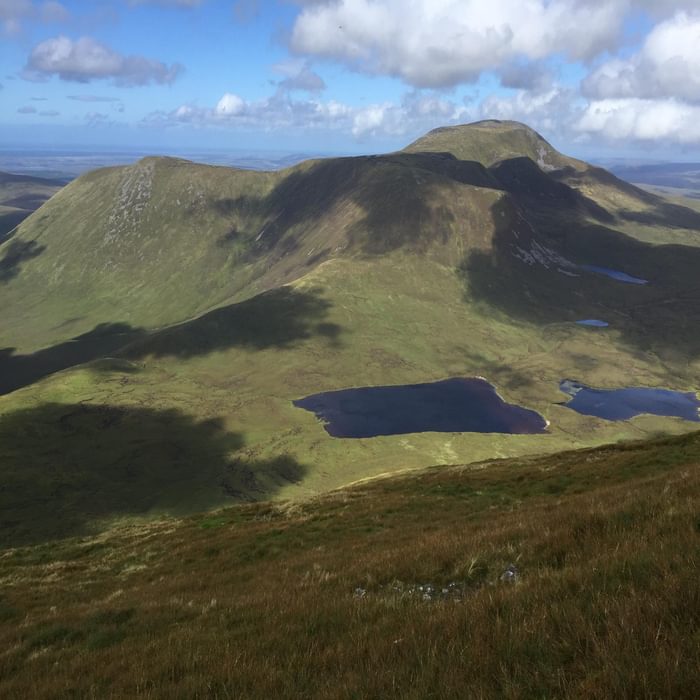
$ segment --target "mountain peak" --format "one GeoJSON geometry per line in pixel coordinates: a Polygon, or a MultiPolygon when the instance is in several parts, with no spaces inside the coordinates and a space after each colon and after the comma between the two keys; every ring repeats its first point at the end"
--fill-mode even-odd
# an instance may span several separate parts
{"type": "Polygon", "coordinates": [[[526,124],[515,121],[503,121],[490,119],[467,124],[436,128],[404,149],[407,152],[448,152],[463,160],[480,161],[484,166],[489,167],[500,161],[522,157],[530,158],[544,170],[554,170],[569,167],[580,168],[578,161],[562,155],[538,133],[526,124]]]}

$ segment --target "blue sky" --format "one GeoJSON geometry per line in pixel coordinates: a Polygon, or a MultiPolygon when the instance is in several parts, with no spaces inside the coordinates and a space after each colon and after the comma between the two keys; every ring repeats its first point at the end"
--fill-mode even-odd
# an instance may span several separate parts
{"type": "Polygon", "coordinates": [[[399,148],[433,127],[488,118],[515,119],[529,123],[563,151],[586,156],[696,158],[700,149],[700,2],[691,0],[330,0],[0,0],[0,146],[29,146],[227,150],[332,153],[373,152],[399,148]]]}

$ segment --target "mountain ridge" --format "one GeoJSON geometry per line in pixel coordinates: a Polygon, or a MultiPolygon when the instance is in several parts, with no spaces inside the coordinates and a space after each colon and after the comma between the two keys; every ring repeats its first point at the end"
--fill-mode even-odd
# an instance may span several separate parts
{"type": "MultiPolygon", "coordinates": [[[[539,208],[549,199],[583,209],[583,215],[609,224],[619,213],[610,207],[610,200],[630,206],[659,207],[661,200],[606,175],[603,182],[597,169],[567,171],[577,162],[560,155],[535,132],[518,123],[478,124],[435,131],[396,154],[309,161],[278,172],[257,172],[196,164],[172,157],[147,157],[133,165],[103,169],[83,175],[21,225],[14,235],[16,246],[28,246],[23,277],[31,277],[26,286],[35,289],[48,285],[53,295],[64,291],[75,303],[85,291],[101,297],[113,285],[112,308],[125,307],[120,318],[151,327],[190,318],[228,300],[240,299],[298,278],[312,265],[337,255],[377,255],[406,246],[417,250],[430,248],[452,266],[458,263],[446,248],[485,245],[497,235],[489,211],[502,195],[534,199],[539,208]],[[486,145],[491,150],[504,133],[515,133],[529,143],[547,144],[547,154],[562,164],[561,172],[544,171],[527,153],[491,164],[423,151],[434,135],[471,143],[485,131],[491,136],[486,145]],[[162,288],[159,301],[148,297],[147,286],[155,273],[172,289],[162,288]],[[53,246],[50,266],[35,251],[46,245],[53,246]],[[610,196],[599,205],[601,185],[610,196]],[[183,272],[191,268],[203,284],[183,272]],[[173,299],[172,311],[166,313],[167,299],[173,299]]],[[[697,213],[676,208],[689,223],[697,224],[697,213]]],[[[507,206],[522,207],[522,201],[507,206]]]]}

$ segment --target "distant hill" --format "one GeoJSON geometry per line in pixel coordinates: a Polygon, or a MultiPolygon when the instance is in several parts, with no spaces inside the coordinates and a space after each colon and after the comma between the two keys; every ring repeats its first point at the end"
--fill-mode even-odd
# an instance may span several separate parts
{"type": "MultiPolygon", "coordinates": [[[[57,494],[54,509],[97,524],[106,520],[214,507],[235,499],[302,497],[381,473],[427,465],[551,451],[664,432],[684,432],[694,425],[677,419],[643,416],[616,424],[568,410],[558,384],[567,377],[594,387],[647,386],[696,391],[700,372],[700,212],[639,189],[604,170],[562,155],[533,130],[515,122],[482,122],[433,131],[401,152],[380,155],[308,161],[280,171],[264,172],[200,165],[182,159],[149,157],[129,166],[99,169],[72,181],[24,221],[0,248],[0,287],[4,317],[0,329],[0,426],[22,439],[16,445],[0,441],[0,456],[7,474],[46,473],[46,492],[57,494]],[[541,412],[550,423],[548,435],[425,433],[357,440],[332,439],[315,417],[291,404],[300,397],[341,388],[425,382],[457,376],[485,376],[507,401],[541,412]],[[101,472],[122,496],[108,505],[91,500],[101,472]],[[580,319],[598,319],[610,325],[603,330],[578,326],[580,319]],[[62,468],[53,468],[57,453],[72,455],[62,468]]],[[[11,506],[29,497],[27,480],[6,489],[11,506]]]]}
{"type": "Polygon", "coordinates": [[[28,216],[42,205],[62,187],[66,184],[66,181],[0,172],[0,242],[20,223],[28,216]]]}
{"type": "Polygon", "coordinates": [[[700,183],[700,163],[692,163],[674,162],[672,163],[656,163],[637,165],[631,165],[615,164],[610,167],[611,171],[628,180],[641,183],[659,185],[665,185],[678,188],[690,188],[697,187],[700,183]]]}
{"type": "Polygon", "coordinates": [[[633,165],[613,164],[610,169],[617,175],[625,180],[643,185],[649,185],[673,195],[678,195],[700,199],[700,163],[656,163],[654,164],[633,165]]]}

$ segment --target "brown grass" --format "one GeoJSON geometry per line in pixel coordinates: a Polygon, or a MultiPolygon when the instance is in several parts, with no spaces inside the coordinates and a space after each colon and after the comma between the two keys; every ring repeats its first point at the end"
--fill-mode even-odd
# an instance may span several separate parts
{"type": "Polygon", "coordinates": [[[700,591],[698,566],[700,531],[700,434],[646,444],[624,445],[542,458],[451,468],[366,483],[302,505],[255,504],[190,518],[116,530],[105,536],[5,551],[0,557],[0,698],[602,698],[692,698],[700,685],[700,591]],[[424,600],[404,592],[408,586],[430,582],[438,587],[457,581],[465,592],[461,600],[424,600]],[[517,584],[502,583],[500,574],[513,562],[521,572],[517,584]],[[361,599],[353,594],[359,586],[367,591],[361,599]]]}

